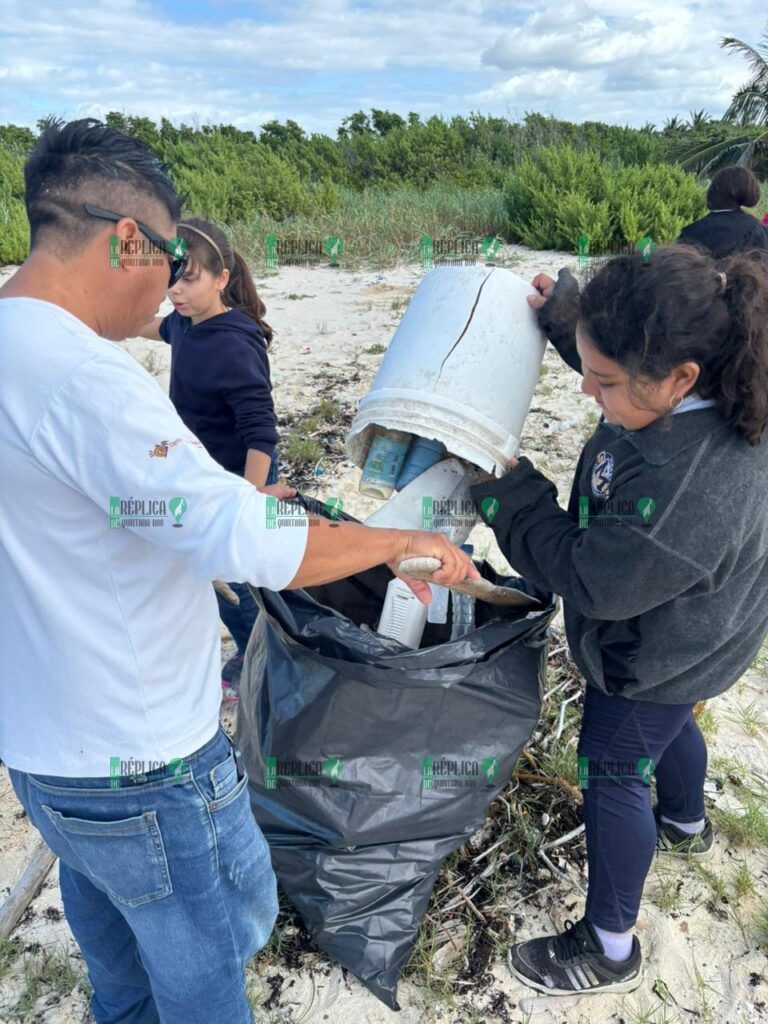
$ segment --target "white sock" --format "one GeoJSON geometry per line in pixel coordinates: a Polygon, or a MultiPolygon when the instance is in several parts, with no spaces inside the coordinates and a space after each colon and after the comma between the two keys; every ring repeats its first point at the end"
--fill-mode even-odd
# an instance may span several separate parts
{"type": "Polygon", "coordinates": [[[671,824],[686,834],[693,835],[703,830],[705,822],[704,818],[694,822],[679,822],[662,814],[661,819],[662,822],[671,824]]]}
{"type": "Polygon", "coordinates": [[[605,930],[595,925],[592,925],[602,945],[605,955],[614,960],[621,961],[625,960],[630,956],[632,949],[633,933],[631,930],[626,932],[620,933],[605,930]]]}

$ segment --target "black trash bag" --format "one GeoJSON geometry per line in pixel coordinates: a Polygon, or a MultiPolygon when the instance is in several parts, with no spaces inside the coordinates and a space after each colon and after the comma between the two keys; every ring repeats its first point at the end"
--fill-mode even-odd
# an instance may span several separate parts
{"type": "Polygon", "coordinates": [[[279,884],[301,915],[315,943],[354,974],[389,1007],[397,1010],[396,989],[400,972],[407,961],[442,862],[483,825],[490,804],[503,789],[538,720],[546,666],[548,625],[556,609],[555,599],[516,578],[499,577],[486,563],[477,567],[493,583],[513,585],[542,600],[542,609],[528,612],[476,603],[476,629],[450,643],[450,601],[448,624],[427,624],[421,649],[413,651],[360,626],[376,626],[391,573],[383,566],[325,586],[279,593],[252,588],[261,608],[247,652],[241,678],[237,740],[248,770],[252,810],[269,843],[279,884]]]}

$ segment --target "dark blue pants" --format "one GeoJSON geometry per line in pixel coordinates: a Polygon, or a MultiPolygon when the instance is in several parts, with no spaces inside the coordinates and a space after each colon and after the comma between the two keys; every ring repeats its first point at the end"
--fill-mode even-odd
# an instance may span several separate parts
{"type": "Polygon", "coordinates": [[[693,704],[660,704],[607,695],[587,685],[578,750],[588,860],[589,882],[585,916],[591,923],[609,931],[623,932],[636,923],[645,880],[655,854],[656,828],[651,803],[649,770],[655,773],[659,808],[666,816],[681,822],[694,822],[704,817],[703,785],[707,766],[707,746],[692,714],[693,704]]]}
{"type": "MultiPolygon", "coordinates": [[[[231,604],[216,593],[220,617],[232,636],[237,646],[238,653],[244,655],[259,609],[246,584],[241,583],[229,582],[229,586],[236,593],[240,600],[240,604],[236,606],[231,604]]],[[[273,456],[265,485],[270,485],[278,482],[279,470],[279,462],[277,451],[273,456]]]]}

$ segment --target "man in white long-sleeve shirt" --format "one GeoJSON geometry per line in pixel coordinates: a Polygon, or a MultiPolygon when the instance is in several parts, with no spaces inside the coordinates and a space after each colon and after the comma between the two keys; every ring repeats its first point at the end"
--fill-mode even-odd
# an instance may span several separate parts
{"type": "MultiPolygon", "coordinates": [[[[24,182],[32,245],[30,257],[0,292],[0,648],[0,754],[31,820],[59,856],[65,912],[83,952],[94,989],[93,1010],[98,1024],[249,1024],[252,1017],[244,989],[243,965],[268,938],[276,913],[275,883],[266,846],[250,812],[245,780],[234,748],[218,726],[220,642],[213,578],[244,581],[277,590],[324,582],[416,554],[440,557],[444,567],[434,578],[445,585],[477,574],[464,555],[441,537],[316,520],[290,529],[268,529],[265,495],[209,458],[150,376],[111,340],[133,335],[152,318],[173,276],[183,272],[183,253],[174,246],[179,202],[164,169],[141,143],[95,121],[49,124],[27,162],[24,182]]],[[[424,601],[429,588],[412,583],[424,601]]]]}

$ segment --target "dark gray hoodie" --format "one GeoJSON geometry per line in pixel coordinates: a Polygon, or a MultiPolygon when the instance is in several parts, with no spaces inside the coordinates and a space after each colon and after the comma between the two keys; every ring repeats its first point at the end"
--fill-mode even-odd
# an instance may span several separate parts
{"type": "Polygon", "coordinates": [[[502,478],[473,486],[471,492],[484,520],[491,526],[503,552],[517,573],[563,597],[566,632],[572,655],[590,685],[628,698],[664,703],[694,703],[725,691],[749,668],[768,630],[768,440],[753,448],[712,407],[664,418],[640,430],[630,431],[601,422],[580,455],[567,511],[558,506],[556,487],[524,458],[502,478]]]}

